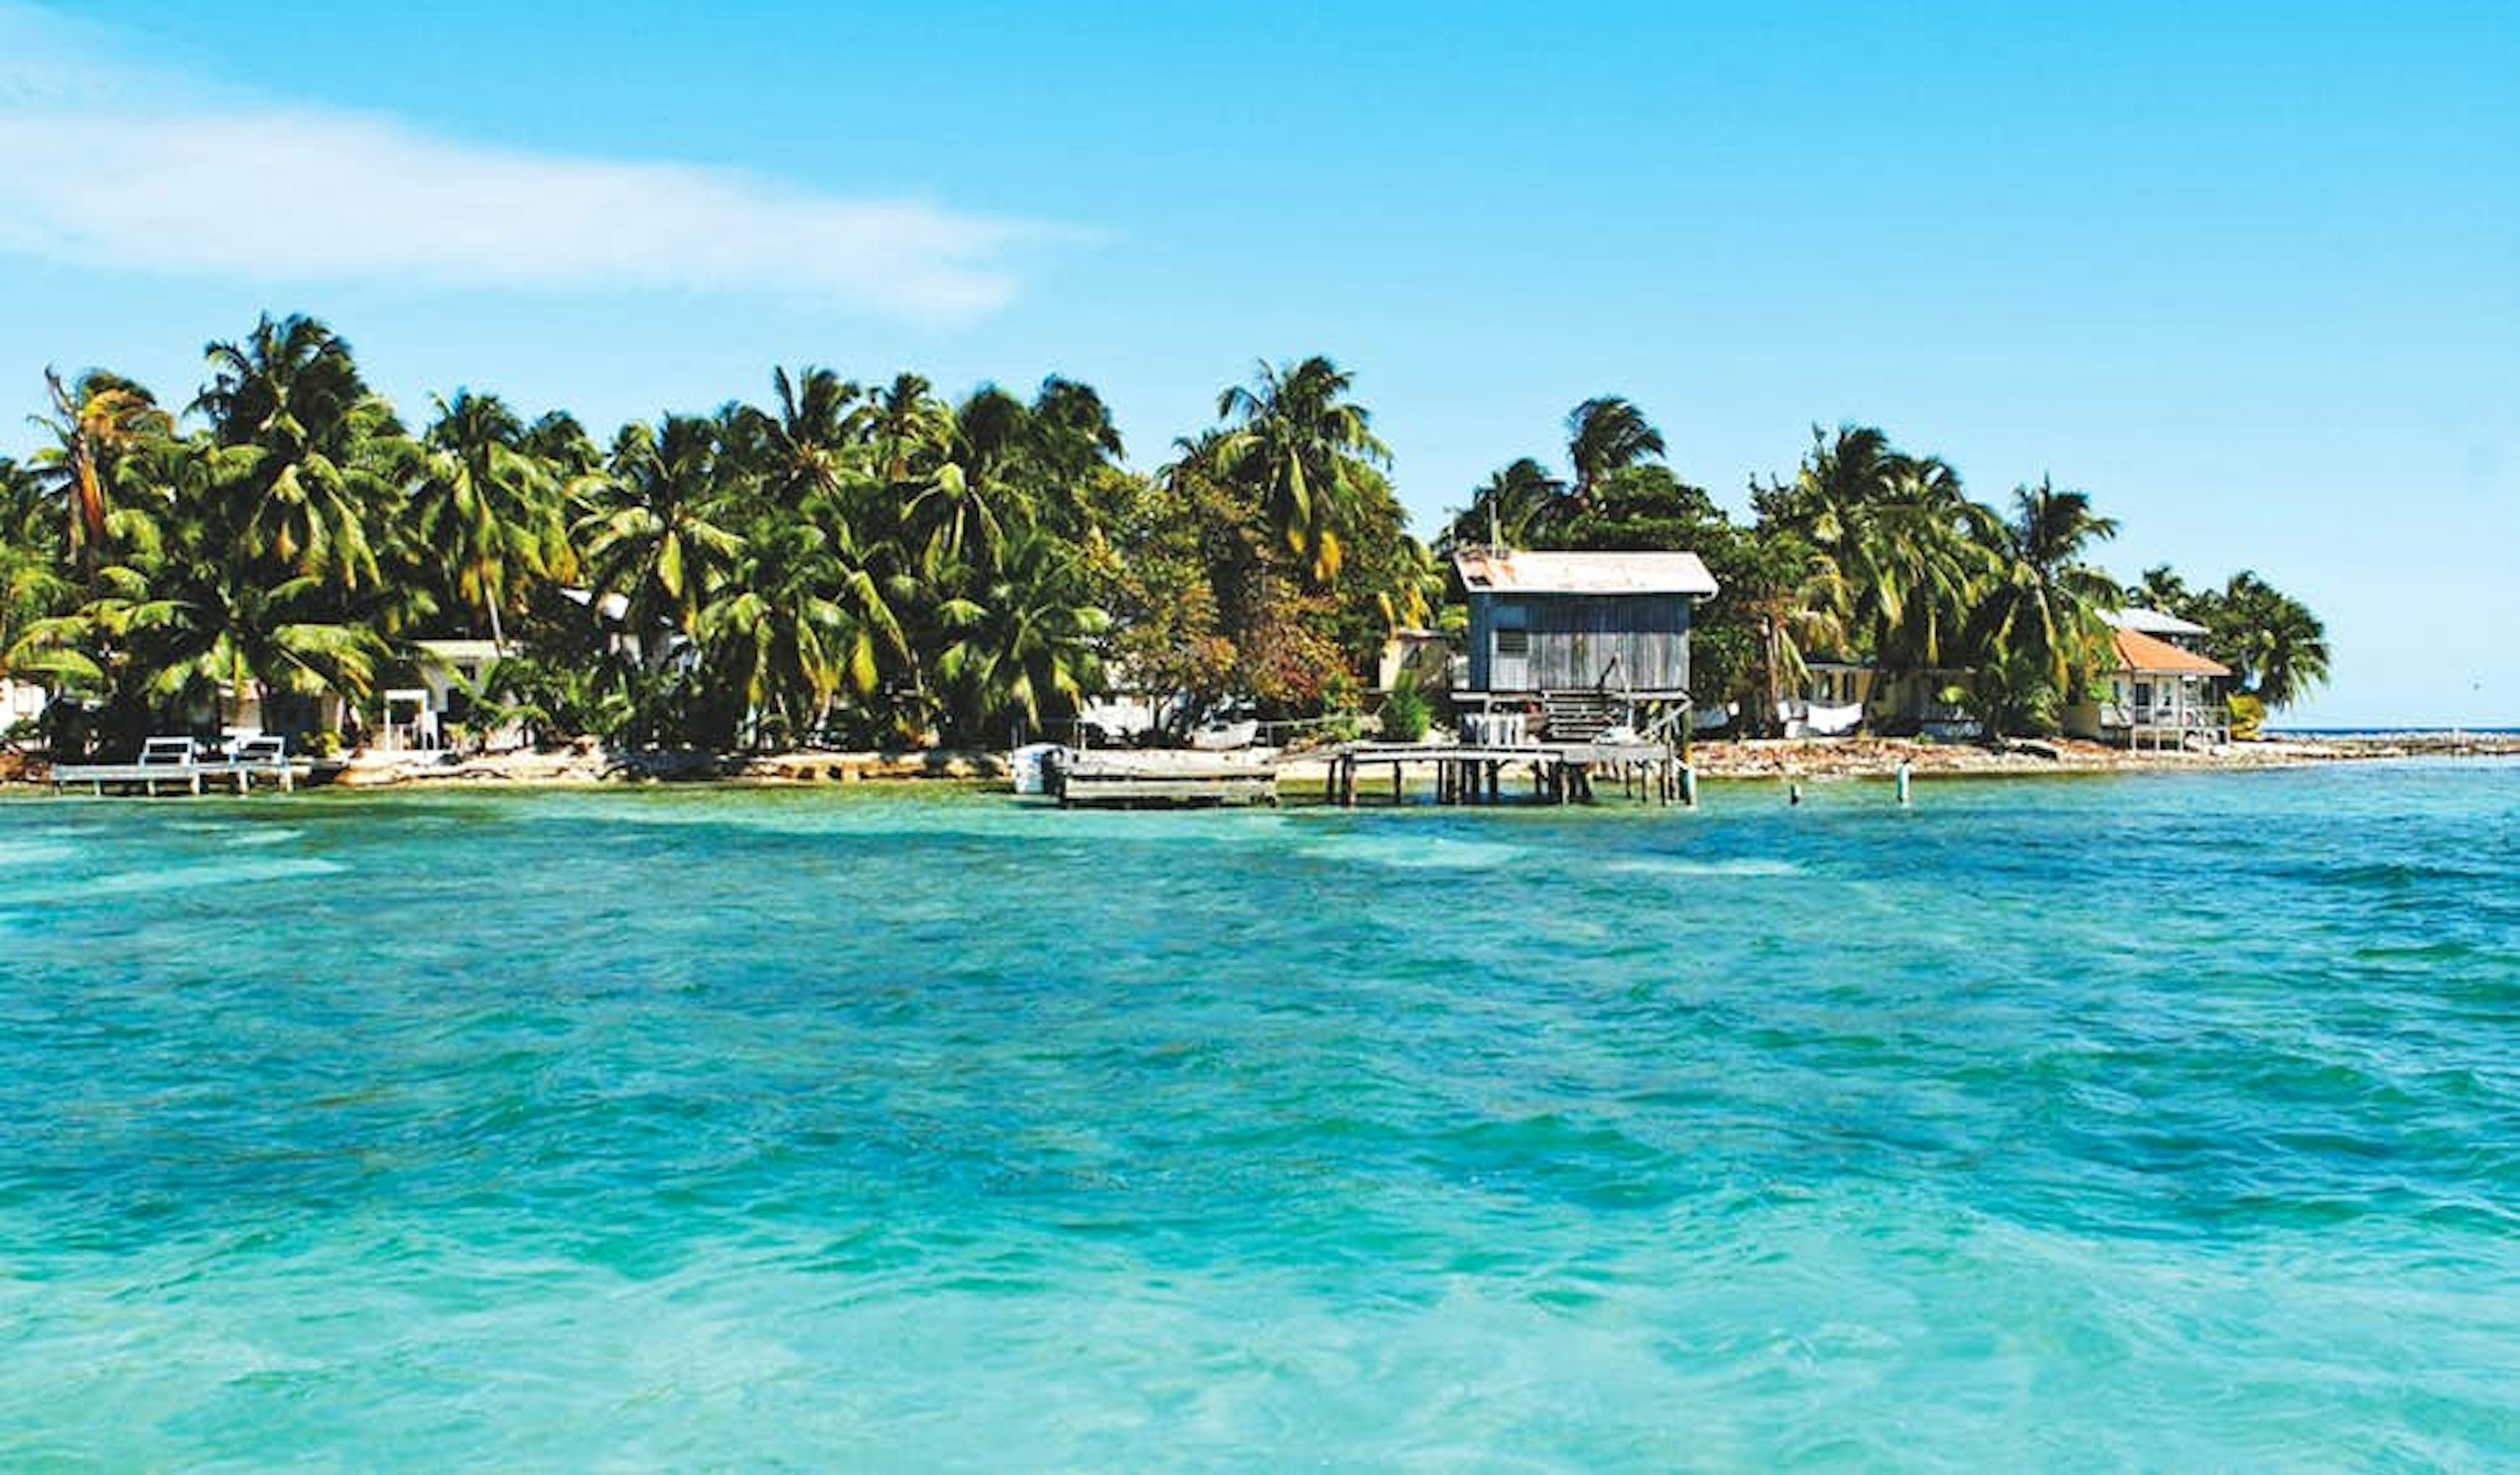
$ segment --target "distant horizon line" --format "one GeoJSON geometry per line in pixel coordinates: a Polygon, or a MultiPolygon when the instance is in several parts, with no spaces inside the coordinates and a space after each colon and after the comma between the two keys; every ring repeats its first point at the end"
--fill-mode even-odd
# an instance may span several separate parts
{"type": "Polygon", "coordinates": [[[2348,724],[2314,726],[2279,725],[2272,723],[2262,724],[2261,731],[2271,735],[2295,735],[2317,737],[2366,735],[2487,734],[2520,734],[2520,722],[2506,723],[2363,724],[2348,724]]]}

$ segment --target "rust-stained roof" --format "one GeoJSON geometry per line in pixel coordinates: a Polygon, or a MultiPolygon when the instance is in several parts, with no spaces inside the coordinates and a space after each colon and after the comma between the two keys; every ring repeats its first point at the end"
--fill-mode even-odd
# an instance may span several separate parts
{"type": "Polygon", "coordinates": [[[1549,552],[1468,549],[1456,553],[1455,564],[1467,589],[1544,594],[1669,594],[1708,597],[1718,591],[1717,583],[1697,554],[1687,552],[1549,552]]]}
{"type": "Polygon", "coordinates": [[[2113,631],[2117,655],[2122,668],[2136,673],[2227,676],[2231,673],[2228,668],[2202,655],[2188,651],[2138,630],[2120,627],[2113,631]]]}

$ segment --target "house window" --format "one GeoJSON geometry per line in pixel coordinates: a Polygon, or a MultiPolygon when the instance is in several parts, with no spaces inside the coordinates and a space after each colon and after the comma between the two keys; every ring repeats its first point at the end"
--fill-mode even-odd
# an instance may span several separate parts
{"type": "Polygon", "coordinates": [[[2135,704],[2139,707],[2150,707],[2152,700],[2152,682],[2139,680],[2135,683],[2135,704]]]}
{"type": "Polygon", "coordinates": [[[1529,653],[1529,630],[1515,628],[1500,628],[1496,633],[1496,654],[1503,658],[1515,659],[1527,657],[1529,653]]]}

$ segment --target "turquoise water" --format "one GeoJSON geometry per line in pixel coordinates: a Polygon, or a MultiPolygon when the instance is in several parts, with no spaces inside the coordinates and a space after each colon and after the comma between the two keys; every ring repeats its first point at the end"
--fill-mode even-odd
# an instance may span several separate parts
{"type": "Polygon", "coordinates": [[[1705,810],[1071,815],[979,795],[690,791],[0,805],[0,1465],[1052,1466],[2493,1466],[2520,1451],[2520,764],[2469,763],[2072,781],[1924,783],[1907,813],[1879,786],[1711,787],[1705,810]]]}

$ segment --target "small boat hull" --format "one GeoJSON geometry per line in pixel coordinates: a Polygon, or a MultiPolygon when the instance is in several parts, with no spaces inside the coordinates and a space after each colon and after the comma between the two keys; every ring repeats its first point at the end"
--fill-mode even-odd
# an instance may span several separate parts
{"type": "Polygon", "coordinates": [[[1188,737],[1189,746],[1196,751],[1213,752],[1232,751],[1250,747],[1256,739],[1259,727],[1257,720],[1211,723],[1192,730],[1188,737]]]}

